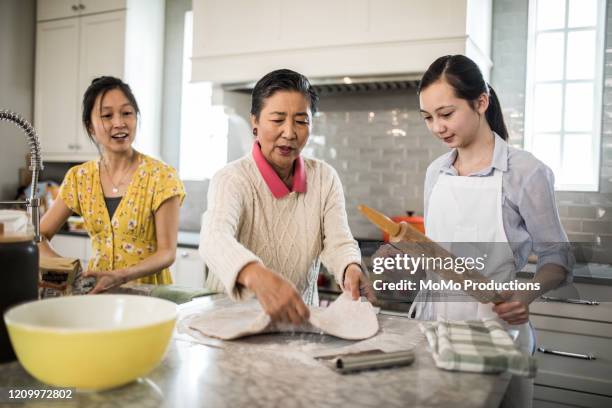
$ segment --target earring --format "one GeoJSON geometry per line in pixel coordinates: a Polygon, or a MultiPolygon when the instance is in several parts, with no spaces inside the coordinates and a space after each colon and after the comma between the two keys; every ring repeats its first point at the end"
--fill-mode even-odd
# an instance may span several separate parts
{"type": "Polygon", "coordinates": [[[257,136],[257,128],[254,128],[252,131],[252,132],[254,136],[257,136]]]}

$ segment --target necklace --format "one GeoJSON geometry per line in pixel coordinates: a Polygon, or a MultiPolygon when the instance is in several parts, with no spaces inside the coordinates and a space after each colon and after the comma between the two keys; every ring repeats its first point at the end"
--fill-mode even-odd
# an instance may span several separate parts
{"type": "Polygon", "coordinates": [[[137,152],[134,152],[134,153],[127,168],[127,170],[120,178],[118,183],[115,183],[108,168],[106,163],[102,157],[101,161],[107,173],[109,180],[110,181],[112,185],[112,189],[111,190],[113,194],[117,194],[119,191],[119,187],[123,185],[125,180],[125,178],[129,173],[129,171],[131,168],[135,158],[137,156],[137,152]]]}

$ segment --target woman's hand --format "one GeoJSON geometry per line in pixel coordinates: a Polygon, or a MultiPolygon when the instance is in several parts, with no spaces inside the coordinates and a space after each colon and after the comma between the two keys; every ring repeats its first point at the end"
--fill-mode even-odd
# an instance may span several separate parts
{"type": "Polygon", "coordinates": [[[346,269],[344,274],[343,291],[349,294],[353,300],[358,300],[363,293],[369,301],[372,302],[376,299],[374,295],[369,281],[363,272],[360,266],[356,264],[350,264],[346,269]]]}
{"type": "Polygon", "coordinates": [[[96,277],[96,284],[89,294],[101,293],[113,288],[117,287],[127,282],[127,280],[122,271],[98,272],[88,271],[83,274],[83,277],[96,277]]]}
{"type": "Polygon", "coordinates": [[[529,302],[521,292],[515,291],[503,291],[499,294],[506,300],[493,306],[493,311],[498,314],[498,316],[510,325],[519,325],[528,322],[529,318],[529,302]]]}
{"type": "Polygon", "coordinates": [[[281,276],[259,263],[251,263],[243,268],[238,277],[238,282],[242,284],[254,292],[258,300],[267,314],[271,317],[272,321],[285,322],[300,325],[309,319],[309,310],[295,288],[291,283],[281,276]]]}

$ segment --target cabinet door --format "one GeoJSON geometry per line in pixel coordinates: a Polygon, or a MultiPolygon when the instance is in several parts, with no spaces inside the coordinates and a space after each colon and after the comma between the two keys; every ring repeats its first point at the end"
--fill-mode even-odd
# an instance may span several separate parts
{"type": "Polygon", "coordinates": [[[111,11],[121,10],[126,8],[126,0],[106,0],[102,1],[98,0],[82,0],[78,1],[80,9],[81,15],[111,11]]]}
{"type": "Polygon", "coordinates": [[[428,39],[461,36],[466,36],[466,0],[431,0],[427,1],[413,0],[368,0],[369,6],[369,13],[368,42],[381,42],[428,39]]]}
{"type": "Polygon", "coordinates": [[[85,268],[88,257],[90,242],[88,237],[71,236],[67,235],[58,234],[51,240],[51,244],[57,253],[64,257],[75,258],[80,259],[83,264],[83,268],[85,268]]]}
{"type": "Polygon", "coordinates": [[[283,0],[280,4],[280,18],[278,23],[280,27],[281,48],[292,50],[298,48],[323,47],[361,43],[368,34],[368,2],[364,0],[309,0],[307,8],[311,10],[326,10],[317,14],[316,18],[309,18],[303,23],[296,23],[310,14],[306,11],[303,0],[283,0]]]}
{"type": "Polygon", "coordinates": [[[35,70],[35,126],[39,133],[41,138],[42,149],[46,155],[61,154],[74,154],[76,137],[75,133],[76,125],[80,123],[79,116],[79,105],[77,101],[78,88],[76,79],[78,74],[78,18],[65,19],[39,23],[37,29],[36,65],[35,70]]]}
{"type": "Polygon", "coordinates": [[[234,0],[230,2],[223,2],[216,0],[201,0],[193,2],[194,39],[193,44],[193,56],[206,56],[249,53],[278,49],[280,42],[280,25],[279,20],[281,16],[280,0],[263,0],[259,1],[245,0],[234,0]]]}
{"type": "MultiPolygon", "coordinates": [[[[537,329],[538,346],[542,346],[549,350],[574,353],[585,355],[590,354],[594,355],[595,359],[589,360],[545,353],[537,351],[535,356],[538,362],[538,373],[534,384],[545,386],[560,388],[612,397],[612,338],[591,335],[588,331],[583,334],[559,332],[550,330],[537,329]]],[[[610,326],[606,323],[591,322],[596,326],[610,326]]]]}
{"type": "Polygon", "coordinates": [[[171,270],[173,274],[174,283],[178,285],[201,288],[204,287],[205,271],[204,263],[196,249],[184,248],[179,247],[177,250],[176,260],[171,270]]]}
{"type": "MultiPolygon", "coordinates": [[[[125,28],[125,11],[121,11],[80,17],[80,42],[79,49],[80,53],[78,79],[78,90],[80,99],[94,77],[106,75],[122,78],[124,70],[125,28]]],[[[79,154],[95,154],[97,151],[94,144],[90,141],[79,120],[77,135],[77,149],[79,154]]]]}
{"type": "Polygon", "coordinates": [[[37,0],[37,20],[41,21],[62,18],[73,17],[78,16],[80,10],[78,5],[80,1],[76,0],[37,0]]]}

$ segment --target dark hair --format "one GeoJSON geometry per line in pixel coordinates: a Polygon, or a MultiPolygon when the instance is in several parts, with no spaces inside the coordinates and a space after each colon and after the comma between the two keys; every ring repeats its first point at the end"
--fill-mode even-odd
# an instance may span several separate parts
{"type": "Polygon", "coordinates": [[[429,67],[420,81],[417,93],[419,94],[429,86],[440,79],[444,79],[454,89],[455,95],[459,98],[472,102],[476,100],[484,93],[489,95],[489,105],[485,113],[486,120],[493,131],[497,133],[504,140],[508,140],[508,132],[504,121],[500,103],[492,87],[486,83],[480,70],[476,63],[469,58],[463,55],[446,55],[435,60],[429,67]]]}
{"type": "Polygon", "coordinates": [[[82,122],[86,132],[91,140],[95,143],[90,131],[92,123],[91,116],[95,102],[98,96],[102,99],[108,91],[115,89],[121,90],[135,111],[136,115],[140,113],[138,105],[130,87],[120,79],[112,76],[103,76],[93,79],[91,83],[85,92],[83,97],[82,110],[82,122]]]}
{"type": "Polygon", "coordinates": [[[304,75],[288,69],[280,69],[268,73],[257,82],[252,92],[252,97],[251,114],[258,118],[263,107],[264,101],[278,91],[294,91],[302,93],[309,101],[311,112],[316,113],[318,105],[319,97],[316,91],[304,75]]]}

